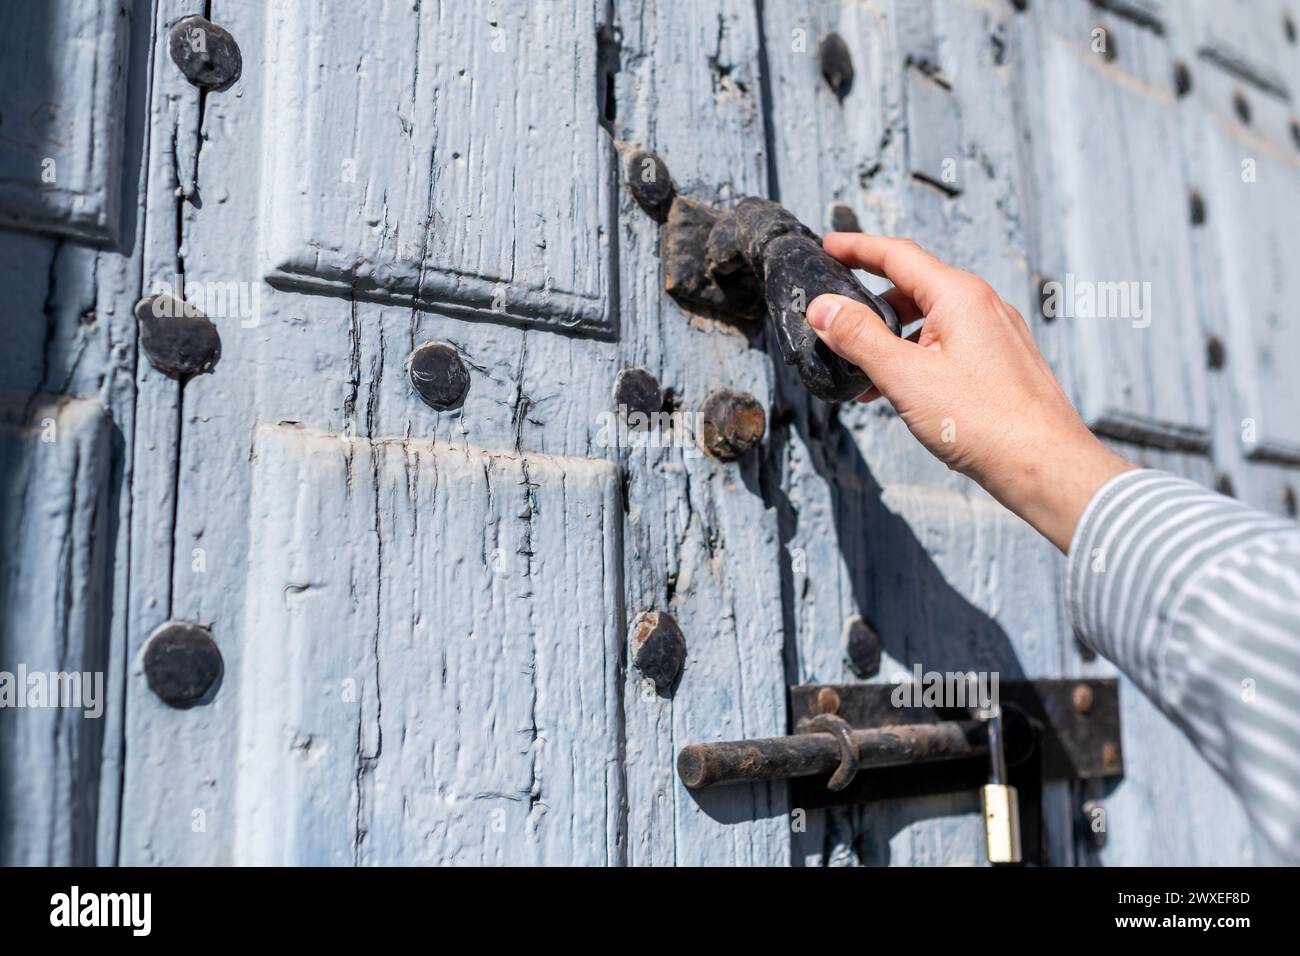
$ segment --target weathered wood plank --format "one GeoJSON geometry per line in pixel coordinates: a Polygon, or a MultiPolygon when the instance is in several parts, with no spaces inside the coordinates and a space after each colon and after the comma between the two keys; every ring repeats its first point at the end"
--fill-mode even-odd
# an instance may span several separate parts
{"type": "Polygon", "coordinates": [[[1060,377],[1091,427],[1132,443],[1205,450],[1208,446],[1209,416],[1204,363],[1191,360],[1204,346],[1197,314],[1197,276],[1191,252],[1192,219],[1190,169],[1177,160],[1181,147],[1168,35],[1107,10],[1091,11],[1085,3],[1031,8],[1022,16],[1029,35],[1023,46],[1025,112],[1023,116],[1037,206],[1033,222],[1037,273],[1053,284],[1043,304],[1056,313],[1049,328],[1060,377]]]}
{"type": "Polygon", "coordinates": [[[111,424],[105,407],[96,400],[68,398],[0,390],[0,531],[5,544],[0,571],[0,767],[0,865],[94,864],[106,710],[112,587],[110,517],[111,424]]]}
{"type": "MultiPolygon", "coordinates": [[[[199,135],[199,93],[173,65],[166,40],[168,28],[183,16],[202,12],[202,4],[187,0],[171,0],[150,11],[148,45],[135,54],[148,66],[147,137],[141,132],[143,213],[137,225],[134,286],[116,307],[131,328],[130,356],[132,428],[126,444],[126,481],[130,502],[122,517],[129,522],[129,589],[124,588],[120,670],[123,743],[120,761],[120,832],[115,834],[114,861],[126,865],[150,865],[166,859],[185,859],[197,864],[215,862],[192,839],[187,847],[190,855],[170,857],[155,850],[150,835],[160,816],[173,808],[158,795],[187,777],[188,754],[200,751],[183,726],[156,738],[141,720],[140,701],[157,702],[144,682],[139,655],[149,635],[172,615],[174,518],[183,394],[177,382],[153,368],[139,346],[133,305],[146,291],[173,290],[183,294],[188,212],[197,196],[195,185],[199,135]],[[165,764],[173,768],[173,773],[158,774],[142,769],[165,764]]],[[[175,810],[189,824],[192,811],[204,803],[191,797],[175,810]]]]}
{"type": "Polygon", "coordinates": [[[260,428],[255,449],[244,651],[238,680],[240,747],[233,825],[237,863],[616,863],[621,812],[617,683],[622,641],[616,524],[621,521],[616,470],[611,464],[504,455],[413,440],[351,440],[289,426],[260,428]]]}
{"type": "MultiPolygon", "coordinates": [[[[677,751],[687,743],[785,733],[783,638],[775,513],[762,492],[755,455],[732,465],[705,458],[680,424],[655,432],[649,447],[623,453],[627,515],[624,540],[628,623],[643,609],[673,613],[684,632],[688,658],[674,694],[657,694],[631,666],[625,683],[628,862],[635,865],[704,864],[782,864],[789,860],[789,820],[784,787],[744,787],[695,795],[682,786],[674,770],[677,751]]],[[[613,127],[620,140],[659,152],[682,193],[711,203],[764,192],[767,162],[763,137],[759,37],[752,4],[741,2],[699,6],[655,2],[614,5],[620,71],[615,79],[617,114],[613,127]]],[[[746,390],[771,408],[770,360],[738,329],[712,317],[684,313],[662,291],[658,227],[620,186],[619,245],[620,338],[617,365],[646,366],[670,393],[681,412],[694,413],[714,388],[746,390]]],[[[604,382],[598,411],[610,410],[612,377],[604,382]]]]}
{"type": "Polygon", "coordinates": [[[1290,358],[1300,352],[1300,331],[1291,319],[1300,284],[1292,264],[1300,196],[1300,152],[1293,137],[1295,103],[1246,82],[1239,71],[1262,72],[1255,64],[1276,62],[1266,57],[1269,45],[1262,40],[1245,55],[1236,54],[1243,30],[1236,30],[1232,45],[1220,38],[1221,23],[1189,17],[1188,34],[1198,51],[1218,51],[1224,58],[1200,56],[1194,63],[1194,86],[1181,111],[1184,150],[1197,158],[1191,169],[1203,200],[1207,227],[1199,231],[1197,245],[1205,320],[1222,345],[1219,374],[1232,381],[1231,407],[1224,407],[1223,452],[1234,449],[1245,459],[1300,465],[1300,424],[1290,410],[1295,403],[1290,358]]]}
{"type": "MultiPolygon", "coordinates": [[[[257,530],[246,519],[255,492],[247,456],[258,424],[289,420],[342,436],[426,436],[437,442],[497,449],[525,461],[537,454],[605,458],[617,454],[599,438],[614,378],[622,365],[643,361],[648,337],[632,333],[621,346],[365,302],[263,288],[257,325],[215,315],[224,345],[217,369],[185,385],[171,612],[212,626],[230,675],[243,674],[251,640],[240,611],[251,598],[244,561],[257,530]],[[419,403],[403,365],[413,347],[431,339],[455,342],[470,369],[471,384],[463,409],[439,414],[419,403]],[[203,549],[205,571],[193,570],[195,548],[203,549]]],[[[652,500],[647,513],[669,512],[684,528],[684,550],[725,541],[746,563],[712,563],[727,588],[746,587],[761,594],[728,612],[731,595],[683,587],[682,618],[699,602],[695,668],[702,691],[725,696],[677,735],[682,744],[707,732],[726,733],[734,719],[765,733],[784,729],[779,616],[772,612],[776,578],[764,577],[765,555],[773,548],[761,498],[729,481],[717,493],[698,482],[692,506],[683,506],[680,492],[652,500]],[[724,511],[721,518],[690,518],[694,508],[724,511]],[[723,619],[723,643],[706,640],[723,619]],[[758,650],[750,654],[746,642],[753,633],[758,650]]],[[[237,799],[242,769],[230,741],[242,707],[237,679],[230,677],[210,706],[181,713],[164,710],[145,690],[138,667],[134,674],[127,789],[130,805],[125,855],[138,860],[230,861],[244,845],[240,823],[223,810],[237,799]],[[193,810],[205,810],[207,836],[192,832],[193,810]],[[155,760],[173,768],[165,775],[154,772],[155,760]]],[[[241,240],[247,223],[262,215],[262,197],[246,185],[257,181],[257,156],[244,147],[260,135],[261,112],[247,107],[266,96],[263,19],[247,6],[216,7],[212,17],[237,36],[245,55],[245,77],[230,94],[207,98],[198,194],[221,200],[184,206],[186,279],[197,283],[239,281],[260,275],[258,252],[241,240]]],[[[717,823],[697,809],[678,811],[686,820],[683,838],[647,814],[673,790],[674,740],[665,726],[625,745],[637,755],[652,746],[656,755],[648,799],[621,808],[602,843],[615,863],[627,855],[629,827],[663,843],[671,860],[675,842],[719,862],[785,858],[784,814],[750,825],[741,813],[717,823]],[[705,841],[705,831],[730,838],[705,841]]],[[[702,328],[690,370],[663,372],[663,381],[693,405],[715,384],[758,381],[766,360],[736,336],[702,328]],[[715,356],[743,358],[746,374],[720,373],[715,356]]],[[[648,278],[646,321],[652,326],[661,307],[654,259],[642,259],[637,284],[648,278]]],[[[383,836],[383,859],[429,853],[395,829],[383,836]]],[[[385,594],[421,587],[414,570],[391,565],[383,584],[385,594]]],[[[653,551],[655,588],[663,595],[676,560],[667,548],[653,551]]],[[[417,647],[393,650],[393,673],[422,669],[417,647]]],[[[600,578],[618,591],[622,567],[605,567],[600,578]]],[[[588,701],[588,721],[618,712],[588,701]]],[[[691,467],[724,476],[722,467],[692,461],[691,467]]],[[[513,691],[528,694],[528,675],[519,674],[513,691]]],[[[699,35],[716,49],[716,23],[699,35]]],[[[591,628],[584,616],[570,621],[572,631],[591,628]]],[[[641,693],[634,676],[628,676],[627,695],[641,693]]],[[[568,568],[574,583],[591,569],[568,568]]],[[[642,603],[628,597],[625,619],[642,603]]],[[[593,465],[577,460],[578,475],[593,465]]],[[[754,116],[741,103],[737,116],[754,116]]],[[[591,110],[604,108],[593,94],[591,110]]]]}
{"type": "Polygon", "coordinates": [[[268,7],[271,71],[265,101],[264,206],[259,216],[270,279],[360,293],[391,301],[418,301],[450,311],[524,323],[611,333],[609,167],[613,148],[599,128],[596,0],[525,7],[387,2],[354,7],[309,0],[268,7]]]}
{"type": "MultiPolygon", "coordinates": [[[[774,434],[773,479],[784,491],[785,596],[800,681],[855,681],[845,659],[845,625],[860,614],[881,633],[883,656],[878,680],[897,680],[919,662],[925,670],[994,670],[1005,676],[1050,676],[1060,672],[1063,631],[1055,579],[1061,561],[1044,542],[967,481],[928,457],[887,406],[829,408],[807,401],[796,384],[786,386],[782,437],[774,434]]],[[[1028,314],[1027,239],[1018,201],[1024,189],[1016,136],[1014,88],[1019,78],[997,61],[996,36],[1012,63],[1016,46],[1014,12],[956,3],[868,7],[814,4],[804,9],[775,4],[764,7],[773,86],[773,129],[782,202],[813,224],[837,201],[853,208],[866,231],[909,234],[951,261],[983,275],[1028,314]],[[823,36],[834,31],[846,39],[857,76],[841,104],[822,78],[815,55],[823,36]],[[787,44],[788,36],[806,37],[806,44],[787,44]],[[840,154],[863,159],[855,169],[840,154]]],[[[813,815],[794,846],[803,863],[975,863],[983,860],[982,833],[972,796],[965,795],[888,803],[813,815]]],[[[1065,790],[1057,786],[1046,796],[1052,859],[1070,859],[1071,825],[1065,790]]]]}
{"type": "MultiPolygon", "coordinates": [[[[383,4],[363,31],[346,11],[215,2],[210,15],[240,41],[246,73],[235,89],[201,98],[169,61],[165,28],[199,3],[136,1],[134,32],[79,32],[96,52],[46,79],[94,90],[59,102],[94,121],[127,119],[123,154],[97,153],[83,192],[13,214],[17,229],[103,241],[120,228],[125,254],[10,232],[0,278],[14,322],[0,383],[74,416],[78,438],[49,458],[19,429],[1,459],[48,508],[5,509],[25,555],[61,552],[102,606],[52,591],[17,635],[33,660],[51,648],[41,617],[67,607],[76,644],[99,655],[111,703],[88,735],[64,725],[59,748],[28,747],[49,713],[0,716],[22,732],[0,741],[7,804],[37,824],[2,844],[5,861],[115,862],[143,863],[298,862],[971,863],[983,852],[971,798],[936,798],[818,816],[794,837],[783,787],[694,796],[675,781],[675,751],[687,742],[785,732],[785,683],[850,678],[842,657],[844,621],[861,612],[882,631],[885,680],[913,664],[1031,674],[1106,673],[1104,663],[1082,664],[1063,624],[1054,558],[1040,540],[921,452],[884,406],[829,412],[770,364],[762,336],[680,309],[662,294],[657,229],[618,183],[612,137],[659,150],[684,193],[713,202],[772,191],[817,229],[842,202],[871,230],[907,233],[989,280],[1024,313],[1090,420],[1137,443],[1175,440],[1213,454],[1164,453],[1125,443],[1124,453],[1211,484],[1222,471],[1253,504],[1293,512],[1297,486],[1284,359],[1300,348],[1276,310],[1295,293],[1280,266],[1297,163],[1289,125],[1297,68],[1275,2],[1230,16],[1210,4],[992,4],[970,0],[882,4],[590,4],[502,11],[494,23],[470,6],[383,4]],[[702,458],[677,424],[647,449],[615,449],[603,436],[614,377],[627,365],[646,365],[687,413],[720,385],[750,391],[771,411],[761,454],[733,465],[702,458]],[[214,312],[224,349],[216,370],[181,387],[138,359],[132,303],[180,274],[203,289],[231,283],[257,301],[255,314],[214,312]],[[225,684],[209,706],[174,712],[147,690],[138,655],[146,636],[168,616],[209,623],[227,663],[225,684]],[[1152,280],[1150,330],[1035,319],[1037,277],[1152,280]],[[687,636],[687,666],[673,694],[655,694],[628,660],[623,632],[647,608],[673,612],[687,636]],[[452,342],[472,382],[462,408],[437,413],[414,395],[404,364],[428,340],[452,342]],[[857,75],[842,104],[821,79],[816,45],[829,28],[845,36],[857,75]],[[1175,55],[1191,63],[1194,96],[1174,100],[1168,73],[1175,55]],[[1225,369],[1203,371],[1205,331],[1226,344],[1225,369]],[[1118,53],[1109,61],[1087,48],[1100,22],[1118,53]],[[1200,189],[1208,221],[1189,226],[1186,191],[1200,189]],[[110,91],[88,72],[131,65],[110,91]],[[1253,193],[1240,178],[1242,158],[1257,159],[1253,193]],[[1242,420],[1255,416],[1259,445],[1243,442],[1242,420]],[[339,699],[352,672],[359,674],[355,703],[339,699]],[[111,226],[118,193],[132,212],[111,226]],[[503,571],[484,559],[504,541],[503,571]]],[[[1047,796],[1054,861],[1271,862],[1227,787],[1131,686],[1124,706],[1129,775],[1109,792],[1056,786],[1047,796]],[[1099,857],[1070,831],[1082,797],[1100,796],[1112,832],[1099,857]]],[[[68,2],[34,13],[10,45],[44,15],[102,17],[117,5],[68,2]]],[[[25,567],[3,580],[28,598],[61,582],[25,567]]],[[[31,48],[19,94],[27,96],[43,66],[31,48]]],[[[39,184],[10,181],[28,202],[39,184]]]]}
{"type": "Polygon", "coordinates": [[[12,227],[106,243],[117,242],[122,193],[122,162],[128,68],[129,0],[54,0],[29,6],[0,33],[0,84],[5,89],[4,135],[0,140],[0,223],[12,227]]]}

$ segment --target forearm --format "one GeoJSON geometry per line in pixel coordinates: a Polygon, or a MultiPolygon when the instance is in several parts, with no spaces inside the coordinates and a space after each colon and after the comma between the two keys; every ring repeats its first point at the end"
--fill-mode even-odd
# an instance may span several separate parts
{"type": "Polygon", "coordinates": [[[1025,441],[1019,454],[1002,465],[995,474],[981,478],[981,483],[1001,503],[1035,528],[1063,552],[1068,552],[1073,534],[1086,506],[1107,481],[1136,467],[1101,444],[1080,421],[1077,433],[1045,435],[1038,439],[1025,441]]]}
{"type": "Polygon", "coordinates": [[[1162,472],[1144,470],[1127,472],[1105,484],[1086,508],[1069,548],[1068,597],[1071,619],[1079,638],[1119,666],[1186,734],[1242,798],[1248,813],[1281,851],[1300,859],[1300,601],[1300,526],[1251,509],[1233,500],[1162,472]]]}

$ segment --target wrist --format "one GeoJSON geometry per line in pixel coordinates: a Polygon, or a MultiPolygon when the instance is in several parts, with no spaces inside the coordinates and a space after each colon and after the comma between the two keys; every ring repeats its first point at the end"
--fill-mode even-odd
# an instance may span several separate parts
{"type": "Polygon", "coordinates": [[[1080,423],[1080,431],[1063,442],[1058,436],[1022,446],[1025,453],[984,487],[999,501],[1030,524],[1063,552],[1067,554],[1075,528],[1087,504],[1101,487],[1113,477],[1137,467],[1110,450],[1080,423]]]}

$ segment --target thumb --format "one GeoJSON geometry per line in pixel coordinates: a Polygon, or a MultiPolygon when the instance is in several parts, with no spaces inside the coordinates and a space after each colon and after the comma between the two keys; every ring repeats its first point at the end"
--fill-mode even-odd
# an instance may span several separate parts
{"type": "Polygon", "coordinates": [[[892,332],[881,317],[866,305],[844,296],[825,294],[814,299],[807,310],[807,320],[817,335],[837,354],[863,369],[875,384],[887,395],[899,361],[908,345],[892,332]]]}

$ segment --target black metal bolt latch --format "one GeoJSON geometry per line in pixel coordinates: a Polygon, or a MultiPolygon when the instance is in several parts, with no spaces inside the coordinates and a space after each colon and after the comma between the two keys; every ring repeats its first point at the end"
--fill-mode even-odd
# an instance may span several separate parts
{"type": "Polygon", "coordinates": [[[795,733],[791,736],[691,744],[680,750],[676,767],[683,784],[692,790],[727,784],[791,781],[791,803],[809,809],[829,806],[961,791],[981,791],[989,832],[1000,836],[989,844],[989,857],[997,862],[1042,861],[1041,814],[1042,785],[1045,781],[1092,779],[1123,775],[1117,681],[1104,679],[1000,681],[991,708],[962,703],[957,706],[898,705],[893,684],[801,685],[790,687],[790,712],[795,733]]]}

